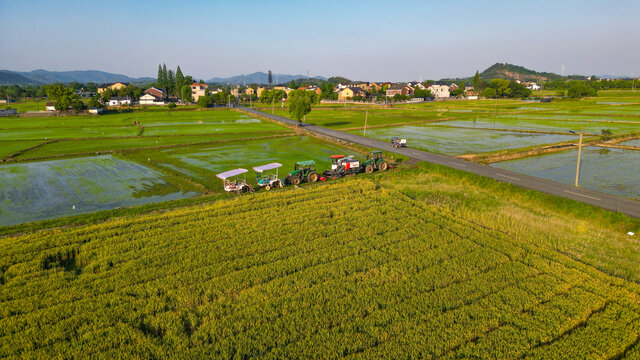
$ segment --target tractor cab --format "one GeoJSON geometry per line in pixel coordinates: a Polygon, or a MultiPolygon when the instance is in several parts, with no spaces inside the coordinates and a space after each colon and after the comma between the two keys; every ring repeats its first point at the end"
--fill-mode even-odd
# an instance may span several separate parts
{"type": "Polygon", "coordinates": [[[376,161],[379,160],[383,159],[382,152],[383,151],[377,150],[373,151],[369,151],[371,152],[367,155],[367,160],[369,160],[371,159],[376,161]]]}

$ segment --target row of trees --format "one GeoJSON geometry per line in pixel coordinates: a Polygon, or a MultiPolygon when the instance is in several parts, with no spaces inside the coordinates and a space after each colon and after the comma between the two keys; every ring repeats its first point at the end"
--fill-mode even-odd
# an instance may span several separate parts
{"type": "Polygon", "coordinates": [[[185,100],[185,87],[190,85],[195,81],[191,75],[184,76],[179,64],[175,72],[171,69],[167,70],[166,64],[161,65],[158,65],[157,80],[154,86],[165,91],[169,95],[179,97],[185,100]]]}
{"type": "Polygon", "coordinates": [[[494,79],[489,82],[484,84],[484,89],[482,92],[482,96],[489,98],[525,98],[530,96],[532,92],[529,88],[528,90],[525,85],[517,82],[503,79],[494,79]]]}

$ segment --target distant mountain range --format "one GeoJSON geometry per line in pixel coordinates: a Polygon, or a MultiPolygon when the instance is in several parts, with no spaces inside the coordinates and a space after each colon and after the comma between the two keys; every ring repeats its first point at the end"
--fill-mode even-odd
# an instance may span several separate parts
{"type": "Polygon", "coordinates": [[[150,77],[132,78],[121,74],[117,74],[94,70],[76,71],[49,71],[40,69],[27,72],[18,72],[7,70],[0,70],[0,85],[8,85],[12,84],[23,85],[38,85],[49,84],[58,82],[65,83],[75,82],[84,83],[91,82],[101,84],[101,83],[126,82],[137,83],[152,82],[156,79],[150,77]]]}
{"type": "MultiPolygon", "coordinates": [[[[263,72],[257,72],[249,74],[244,74],[226,78],[215,77],[207,80],[208,83],[229,84],[235,85],[252,84],[268,84],[268,74],[263,72]]],[[[273,74],[272,76],[273,84],[286,84],[293,80],[306,79],[306,75],[273,74]]],[[[325,77],[317,76],[309,79],[327,80],[325,77]]]]}

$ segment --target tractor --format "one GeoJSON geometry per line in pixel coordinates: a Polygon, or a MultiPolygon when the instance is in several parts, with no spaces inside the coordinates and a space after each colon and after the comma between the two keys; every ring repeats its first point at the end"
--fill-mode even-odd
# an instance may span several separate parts
{"type": "Polygon", "coordinates": [[[285,179],[285,183],[288,184],[298,185],[302,182],[314,182],[318,180],[318,175],[315,169],[315,162],[312,160],[297,162],[293,171],[288,174],[285,179]]]}
{"type": "Polygon", "coordinates": [[[359,173],[362,169],[360,161],[352,156],[334,155],[330,157],[332,162],[331,169],[324,171],[323,176],[329,178],[340,178],[345,176],[359,173]]]}
{"type": "Polygon", "coordinates": [[[399,148],[408,146],[407,145],[407,140],[405,139],[401,139],[397,137],[393,137],[391,140],[391,143],[394,148],[399,148]]]}
{"type": "Polygon", "coordinates": [[[361,163],[364,168],[365,173],[371,173],[377,170],[382,171],[387,170],[389,166],[385,159],[384,159],[382,155],[382,151],[376,150],[377,151],[372,151],[367,155],[367,159],[361,163]]]}

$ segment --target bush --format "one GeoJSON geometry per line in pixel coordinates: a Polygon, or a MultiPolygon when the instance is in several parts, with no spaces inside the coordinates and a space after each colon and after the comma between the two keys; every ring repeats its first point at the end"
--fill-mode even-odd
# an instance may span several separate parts
{"type": "Polygon", "coordinates": [[[167,106],[167,108],[171,109],[176,108],[176,104],[172,102],[173,103],[169,103],[167,106]]]}
{"type": "Polygon", "coordinates": [[[496,90],[492,88],[487,88],[482,92],[482,96],[486,98],[495,98],[497,95],[496,90]]]}

